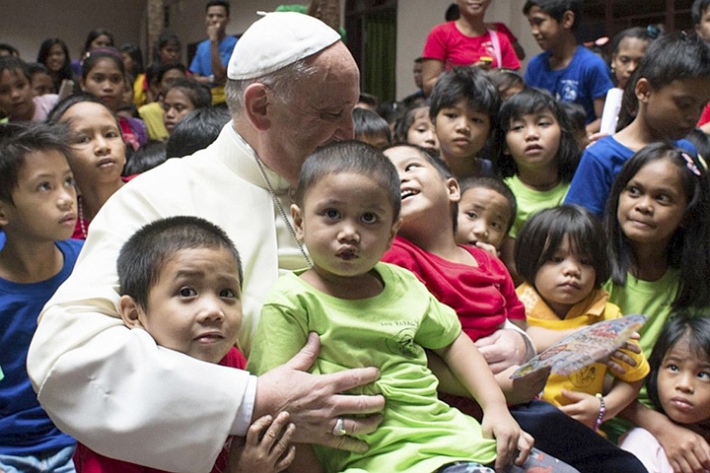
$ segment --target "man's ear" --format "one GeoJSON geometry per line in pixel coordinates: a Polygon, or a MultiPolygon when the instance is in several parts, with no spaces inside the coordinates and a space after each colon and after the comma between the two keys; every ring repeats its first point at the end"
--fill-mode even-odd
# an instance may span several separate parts
{"type": "Polygon", "coordinates": [[[446,180],[446,184],[449,196],[449,200],[452,202],[458,202],[461,196],[460,189],[458,181],[454,178],[449,178],[446,180]]]}
{"type": "Polygon", "coordinates": [[[131,296],[124,295],[119,299],[118,310],[125,325],[130,328],[143,328],[143,324],[141,320],[144,316],[144,312],[140,306],[131,296]]]}
{"type": "Polygon", "coordinates": [[[651,85],[646,78],[639,78],[635,86],[635,94],[639,102],[647,103],[652,89],[651,85]]]}
{"type": "Polygon", "coordinates": [[[303,222],[302,211],[296,204],[292,204],[290,208],[292,217],[294,221],[294,228],[298,241],[302,243],[304,237],[303,222]]]}
{"type": "Polygon", "coordinates": [[[244,109],[249,120],[256,129],[262,131],[266,130],[271,126],[269,115],[270,108],[268,87],[261,83],[253,83],[247,87],[244,93],[244,109]]]}
{"type": "Polygon", "coordinates": [[[560,22],[560,24],[563,28],[571,30],[574,24],[575,18],[575,14],[572,10],[568,10],[564,12],[560,22]]]}

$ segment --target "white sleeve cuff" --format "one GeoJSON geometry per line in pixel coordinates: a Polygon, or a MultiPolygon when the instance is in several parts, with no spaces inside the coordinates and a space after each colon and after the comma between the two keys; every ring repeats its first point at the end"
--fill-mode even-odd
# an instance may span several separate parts
{"type": "Polygon", "coordinates": [[[243,400],[238,410],[231,428],[230,433],[233,435],[242,437],[246,436],[247,431],[252,421],[253,409],[254,409],[256,392],[257,380],[256,376],[250,375],[248,381],[243,400]]]}

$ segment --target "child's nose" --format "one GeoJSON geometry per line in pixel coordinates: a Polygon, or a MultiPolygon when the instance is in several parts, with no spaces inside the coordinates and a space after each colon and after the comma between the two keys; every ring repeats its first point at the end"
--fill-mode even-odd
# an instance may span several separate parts
{"type": "Polygon", "coordinates": [[[225,315],[219,298],[215,296],[204,296],[198,317],[198,321],[203,322],[218,322],[224,320],[225,315]]]}
{"type": "Polygon", "coordinates": [[[357,231],[356,226],[346,221],[341,227],[338,236],[339,241],[344,242],[355,243],[359,242],[359,235],[357,231]]]}

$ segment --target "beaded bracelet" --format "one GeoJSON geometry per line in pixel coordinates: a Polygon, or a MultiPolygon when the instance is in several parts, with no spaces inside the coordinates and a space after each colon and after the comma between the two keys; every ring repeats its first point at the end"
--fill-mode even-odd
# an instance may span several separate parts
{"type": "Polygon", "coordinates": [[[603,421],[604,416],[606,412],[606,407],[604,398],[602,394],[598,393],[596,395],[600,402],[600,406],[598,415],[595,424],[594,431],[598,431],[603,421]]]}

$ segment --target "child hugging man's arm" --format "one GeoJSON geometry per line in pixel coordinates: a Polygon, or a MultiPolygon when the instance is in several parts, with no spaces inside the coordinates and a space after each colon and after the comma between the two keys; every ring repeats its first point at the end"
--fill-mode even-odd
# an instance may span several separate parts
{"type": "MultiPolygon", "coordinates": [[[[241,300],[242,271],[239,255],[233,243],[222,229],[199,217],[179,216],[156,221],[144,226],[130,238],[122,248],[117,263],[121,294],[119,311],[124,322],[129,328],[145,330],[155,341],[157,346],[183,353],[200,360],[232,368],[244,369],[247,361],[235,347],[242,321],[241,300]]],[[[275,417],[265,416],[256,420],[249,429],[245,439],[230,439],[218,455],[212,472],[230,471],[235,473],[260,472],[277,472],[285,470],[293,460],[295,452],[289,441],[296,428],[285,411],[275,417]]],[[[102,456],[79,443],[76,456],[77,471],[91,473],[132,472],[155,472],[155,470],[102,456]]]]}

